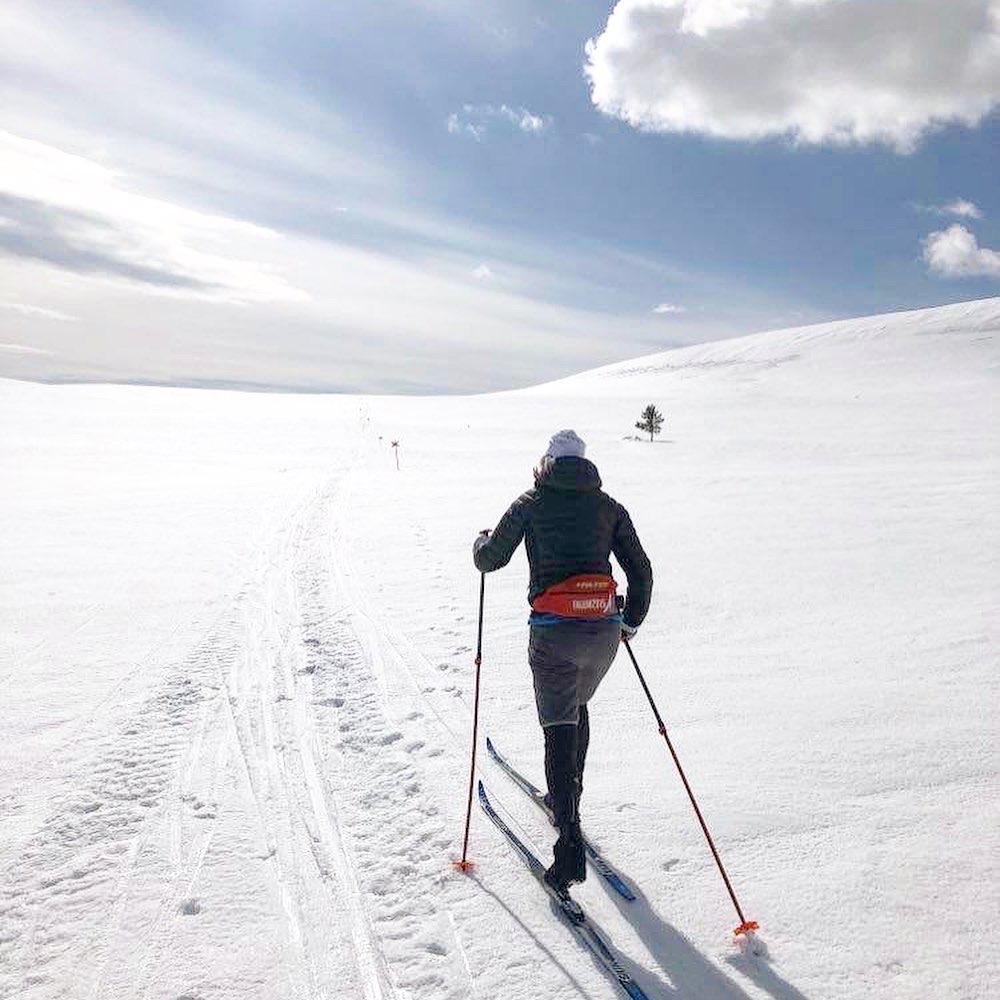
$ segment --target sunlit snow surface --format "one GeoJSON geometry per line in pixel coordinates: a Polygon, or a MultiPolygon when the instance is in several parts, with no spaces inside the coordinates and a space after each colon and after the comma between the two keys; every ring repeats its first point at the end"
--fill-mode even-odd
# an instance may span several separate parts
{"type": "MultiPolygon", "coordinates": [[[[303,397],[132,387],[56,387],[0,382],[0,598],[0,996],[22,998],[496,998],[615,997],[616,988],[575,941],[495,829],[473,813],[471,878],[451,871],[464,824],[478,587],[470,543],[529,482],[550,432],[572,426],[586,439],[609,492],[628,506],[657,572],[652,610],[634,645],[748,916],[759,920],[771,961],[743,958],[730,937],[737,920],[627,659],[620,657],[591,707],[593,736],[583,806],[585,828],[641,892],[635,904],[617,900],[594,875],[576,893],[651,998],[987,998],[998,982],[997,608],[1000,604],[998,385],[1000,298],[982,302],[776,333],[668,352],[524,392],[460,399],[303,397]],[[650,401],[667,416],[656,443],[632,439],[634,421],[650,401]]],[[[487,581],[481,729],[540,783],[541,745],[526,662],[526,563],[523,554],[487,581]]],[[[553,837],[529,802],[484,759],[480,770],[506,816],[543,853],[553,837]]]]}

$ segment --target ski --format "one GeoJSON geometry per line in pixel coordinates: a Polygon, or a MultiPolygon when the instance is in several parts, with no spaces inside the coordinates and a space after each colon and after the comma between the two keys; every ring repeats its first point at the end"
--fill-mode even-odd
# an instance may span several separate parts
{"type": "MultiPolygon", "coordinates": [[[[489,755],[513,781],[546,815],[551,823],[553,818],[550,810],[544,800],[544,793],[536,786],[513,767],[496,749],[489,737],[486,738],[486,744],[489,755]]],[[[587,856],[597,873],[620,895],[628,901],[633,901],[637,898],[631,888],[588,839],[584,835],[584,843],[587,856]]]]}
{"type": "Polygon", "coordinates": [[[483,782],[478,781],[478,791],[480,803],[485,813],[506,837],[543,888],[558,905],[560,914],[580,941],[633,1000],[648,1000],[647,995],[623,967],[612,949],[589,921],[584,910],[567,892],[562,894],[555,891],[544,879],[546,868],[529,847],[525,845],[496,811],[488,797],[483,782]]]}

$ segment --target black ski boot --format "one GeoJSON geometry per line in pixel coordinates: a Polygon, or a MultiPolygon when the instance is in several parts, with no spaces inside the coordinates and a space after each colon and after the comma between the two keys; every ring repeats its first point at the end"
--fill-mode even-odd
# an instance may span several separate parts
{"type": "MultiPolygon", "coordinates": [[[[579,719],[577,727],[576,780],[576,811],[578,818],[580,811],[579,806],[582,795],[583,785],[582,781],[589,742],[589,714],[586,704],[579,707],[579,719]]],[[[553,801],[551,793],[547,791],[543,798],[544,804],[550,812],[553,812],[553,825],[557,825],[554,818],[553,801]]]]}
{"type": "Polygon", "coordinates": [[[577,727],[576,778],[576,810],[578,818],[580,813],[580,804],[583,788],[583,776],[589,742],[589,714],[586,704],[579,707],[579,719],[577,727]]]}
{"type": "Polygon", "coordinates": [[[545,881],[560,894],[565,893],[571,883],[584,881],[586,877],[585,851],[577,813],[577,772],[578,733],[576,725],[569,724],[545,727],[545,768],[556,826],[559,833],[554,849],[554,861],[545,874],[545,881]]]}

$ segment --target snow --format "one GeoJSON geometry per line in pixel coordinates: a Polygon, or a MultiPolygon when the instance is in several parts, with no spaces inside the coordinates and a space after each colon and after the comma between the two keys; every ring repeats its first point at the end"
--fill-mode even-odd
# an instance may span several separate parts
{"type": "MultiPolygon", "coordinates": [[[[0,997],[526,999],[616,996],[617,988],[579,946],[496,830],[474,810],[471,876],[454,872],[465,817],[478,592],[470,545],[522,489],[553,431],[575,427],[613,495],[628,506],[657,572],[652,611],[633,644],[748,917],[759,920],[770,958],[742,954],[730,936],[737,919],[628,661],[622,653],[595,699],[583,811],[586,830],[640,892],[634,904],[615,898],[594,874],[575,893],[652,998],[974,998],[990,996],[1000,973],[989,933],[1000,906],[996,650],[1000,578],[997,384],[1000,298],[780,332],[670,351],[523,391],[468,398],[296,396],[119,386],[45,386],[0,381],[0,608],[0,997]],[[633,423],[649,401],[667,417],[657,442],[633,440],[633,423]]],[[[480,731],[538,783],[542,745],[525,661],[527,572],[523,554],[487,581],[480,731]]],[[[508,822],[543,854],[553,839],[538,811],[480,752],[480,772],[508,822]]]]}

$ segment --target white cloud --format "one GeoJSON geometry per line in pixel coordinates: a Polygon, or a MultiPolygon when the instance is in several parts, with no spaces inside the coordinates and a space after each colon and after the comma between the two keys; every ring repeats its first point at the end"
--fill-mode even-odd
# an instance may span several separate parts
{"type": "Polygon", "coordinates": [[[973,202],[959,198],[943,205],[919,206],[924,210],[940,216],[955,216],[961,218],[980,219],[984,216],[979,208],[973,202]]]}
{"type": "Polygon", "coordinates": [[[447,128],[450,134],[467,134],[477,141],[480,141],[487,130],[484,125],[478,125],[463,118],[457,113],[451,113],[447,120],[447,128]]]}
{"type": "Polygon", "coordinates": [[[472,271],[473,276],[479,280],[485,280],[493,277],[494,273],[490,267],[483,262],[472,271]]]}
{"type": "Polygon", "coordinates": [[[468,134],[479,142],[494,123],[506,124],[528,134],[539,134],[551,127],[552,119],[549,115],[537,114],[523,107],[514,107],[504,104],[498,106],[489,104],[481,105],[464,104],[461,112],[452,112],[447,119],[447,130],[453,134],[468,134]]]}
{"type": "Polygon", "coordinates": [[[594,103],[600,110],[648,131],[699,133],[715,137],[750,140],[784,135],[804,143],[844,144],[881,142],[902,153],[911,151],[927,130],[953,121],[972,127],[1000,103],[1000,0],[641,0],[618,0],[601,35],[587,43],[587,70],[594,103]]]}
{"type": "Polygon", "coordinates": [[[931,233],[923,240],[923,256],[931,271],[944,277],[971,277],[984,276],[1000,278],[1000,252],[980,246],[974,234],[960,224],[956,223],[945,230],[931,233]]]}
{"type": "Polygon", "coordinates": [[[947,217],[952,216],[967,219],[983,219],[983,213],[975,203],[962,198],[957,198],[948,203],[937,205],[931,205],[916,203],[912,206],[915,210],[932,214],[938,216],[947,217]]]}
{"type": "Polygon", "coordinates": [[[652,308],[652,312],[656,314],[678,314],[686,312],[686,307],[669,303],[660,303],[652,308]]]}
{"type": "Polygon", "coordinates": [[[512,108],[506,105],[501,105],[499,109],[499,115],[524,132],[537,133],[545,130],[551,122],[551,117],[542,115],[537,115],[524,108],[512,108]]]}
{"type": "Polygon", "coordinates": [[[77,322],[77,317],[56,310],[13,301],[0,301],[0,309],[16,312],[22,315],[66,322],[77,322]]]}
{"type": "Polygon", "coordinates": [[[982,211],[973,203],[963,199],[957,199],[942,208],[943,212],[960,217],[975,219],[982,219],[982,211]]]}

